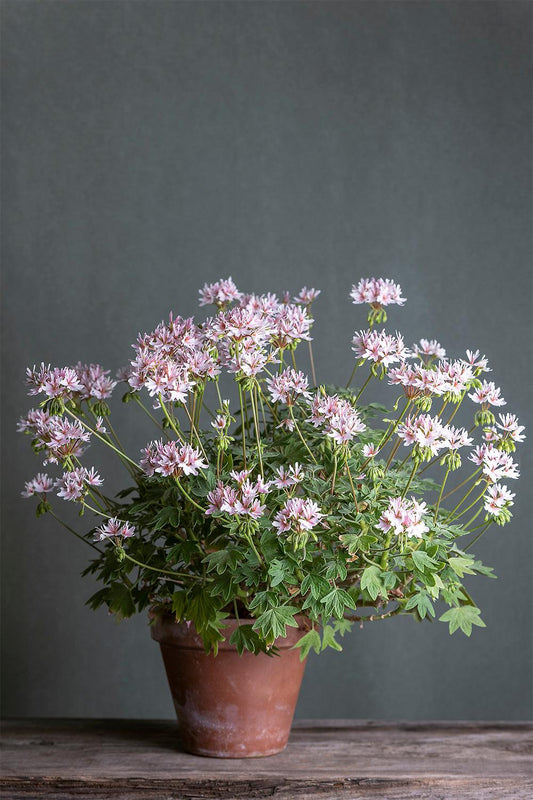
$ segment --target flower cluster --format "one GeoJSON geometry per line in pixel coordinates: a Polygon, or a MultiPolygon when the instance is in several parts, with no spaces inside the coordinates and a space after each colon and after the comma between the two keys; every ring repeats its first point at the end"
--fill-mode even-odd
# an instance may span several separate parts
{"type": "Polygon", "coordinates": [[[501,396],[501,389],[495,386],[494,382],[485,380],[476,390],[468,395],[473,402],[486,406],[490,405],[495,406],[501,406],[506,405],[506,401],[501,396]]]}
{"type": "Polygon", "coordinates": [[[436,339],[430,340],[423,338],[419,342],[413,345],[413,351],[422,361],[426,362],[435,358],[442,359],[446,357],[446,351],[436,339]]]}
{"type": "Polygon", "coordinates": [[[128,538],[132,537],[135,533],[135,529],[128,523],[120,520],[115,517],[111,517],[103,524],[96,528],[95,536],[95,540],[100,541],[110,538],[115,538],[119,537],[128,538]]]}
{"type": "Polygon", "coordinates": [[[364,330],[355,334],[352,340],[352,348],[359,359],[369,360],[385,368],[396,362],[402,362],[411,355],[410,351],[406,347],[402,336],[397,333],[396,336],[390,335],[384,331],[364,330]]]}
{"type": "Polygon", "coordinates": [[[152,476],[157,473],[165,477],[171,476],[177,478],[183,475],[197,475],[200,470],[208,469],[208,465],[202,456],[199,450],[188,444],[181,445],[174,441],[164,442],[160,440],[149,443],[142,451],[143,456],[140,463],[146,474],[152,476]]]}
{"type": "Polygon", "coordinates": [[[57,496],[65,500],[78,500],[84,496],[90,486],[96,487],[103,484],[103,480],[93,466],[89,469],[83,467],[79,467],[63,473],[63,475],[55,481],[45,473],[38,473],[36,477],[25,483],[25,488],[21,495],[26,498],[36,495],[46,495],[51,492],[53,488],[58,488],[57,496]]]}
{"type": "Polygon", "coordinates": [[[311,404],[311,415],[309,420],[314,427],[323,429],[326,435],[339,445],[344,445],[351,441],[361,432],[365,430],[365,426],[357,411],[350,402],[335,395],[331,396],[318,391],[311,404]]]}
{"type": "Polygon", "coordinates": [[[96,487],[103,484],[103,480],[93,467],[89,469],[82,467],[78,467],[64,473],[60,478],[55,481],[54,486],[58,488],[57,496],[67,501],[78,500],[86,493],[88,486],[96,487]]]}
{"type": "Polygon", "coordinates": [[[39,367],[28,368],[26,372],[26,379],[30,395],[45,394],[48,398],[73,399],[94,399],[100,401],[110,398],[116,383],[110,376],[110,371],[97,364],[84,365],[80,362],[74,367],[53,368],[42,363],[39,367]]]}
{"type": "Polygon", "coordinates": [[[517,466],[510,455],[503,450],[501,450],[490,443],[476,446],[470,455],[470,459],[473,463],[482,468],[482,474],[489,483],[495,483],[503,478],[518,479],[520,474],[517,466]]]}
{"type": "Polygon", "coordinates": [[[237,288],[231,277],[227,279],[223,279],[208,285],[207,282],[199,293],[200,297],[200,306],[212,304],[220,308],[232,302],[241,298],[242,294],[237,288]]]}
{"type": "Polygon", "coordinates": [[[83,444],[89,441],[92,433],[78,420],[71,420],[59,415],[51,415],[46,411],[38,409],[30,410],[28,415],[20,420],[18,426],[19,431],[23,431],[32,434],[34,446],[37,451],[43,451],[46,457],[43,464],[52,463],[61,463],[70,458],[79,458],[84,452],[83,444]]]}
{"type": "Polygon", "coordinates": [[[505,512],[509,507],[513,505],[513,501],[515,494],[510,492],[507,487],[500,484],[493,484],[488,487],[484,497],[484,508],[490,516],[497,518],[505,517],[505,512]]]}
{"type": "Polygon", "coordinates": [[[407,300],[401,296],[401,287],[389,279],[377,278],[366,278],[360,280],[357,284],[352,287],[350,294],[354,304],[369,304],[375,306],[387,306],[391,304],[403,305],[407,300]]]}
{"type": "Polygon", "coordinates": [[[317,503],[309,499],[298,497],[288,499],[275,517],[272,524],[277,530],[279,534],[288,533],[298,535],[305,535],[312,531],[320,522],[324,515],[321,511],[317,503]]]}
{"type": "Polygon", "coordinates": [[[279,401],[286,405],[290,406],[294,405],[298,397],[311,398],[311,393],[308,391],[309,381],[302,371],[297,371],[291,368],[287,368],[280,374],[267,380],[267,384],[272,402],[277,402],[279,401]]]}
{"type": "Polygon", "coordinates": [[[389,498],[388,506],[382,514],[377,527],[386,533],[392,532],[397,535],[404,535],[408,537],[421,537],[424,533],[428,532],[429,528],[425,523],[423,518],[426,511],[426,503],[417,501],[414,497],[410,499],[399,497],[389,498]]]}
{"type": "Polygon", "coordinates": [[[208,505],[205,513],[209,516],[214,514],[225,513],[231,516],[247,517],[255,520],[264,515],[265,507],[261,502],[260,497],[268,493],[271,483],[265,483],[260,475],[253,483],[250,479],[250,470],[241,470],[240,472],[232,471],[231,476],[235,485],[225,485],[221,482],[207,495],[208,505]]]}
{"type": "Polygon", "coordinates": [[[398,426],[397,434],[406,446],[414,445],[418,456],[424,460],[435,456],[443,449],[455,451],[460,448],[471,444],[472,440],[465,429],[456,428],[442,424],[438,416],[432,416],[428,414],[421,414],[414,417],[409,415],[402,424],[398,426]]]}

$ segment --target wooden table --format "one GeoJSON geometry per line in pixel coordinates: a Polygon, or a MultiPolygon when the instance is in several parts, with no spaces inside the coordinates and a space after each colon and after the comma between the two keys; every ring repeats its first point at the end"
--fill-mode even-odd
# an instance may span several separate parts
{"type": "Polygon", "coordinates": [[[476,798],[533,800],[532,726],[526,723],[478,723],[468,722],[392,723],[361,721],[299,721],[294,725],[288,747],[283,753],[268,758],[229,760],[202,758],[184,753],[178,744],[176,724],[168,721],[98,720],[18,720],[3,723],[2,795],[7,800],[26,798],[114,800],[176,800],[180,798],[276,798],[280,800],[309,800],[316,798],[361,798],[465,800],[476,798]]]}

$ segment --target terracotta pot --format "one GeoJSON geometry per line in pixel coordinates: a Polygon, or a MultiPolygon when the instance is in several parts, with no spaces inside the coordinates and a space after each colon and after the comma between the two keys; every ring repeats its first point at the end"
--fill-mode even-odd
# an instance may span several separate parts
{"type": "MultiPolygon", "coordinates": [[[[152,638],[159,642],[179,724],[183,746],[189,752],[203,756],[233,758],[265,756],[280,752],[286,746],[305,667],[299,656],[300,650],[292,648],[308,629],[305,618],[297,618],[300,628],[287,628],[288,634],[285,639],[277,639],[275,643],[280,652],[280,656],[254,655],[246,650],[241,657],[229,640],[238,623],[234,620],[226,620],[225,640],[219,644],[218,656],[206,655],[201,640],[192,627],[184,623],[176,623],[172,616],[155,616],[151,629],[152,638]]],[[[241,624],[251,624],[254,620],[241,620],[241,624]]]]}

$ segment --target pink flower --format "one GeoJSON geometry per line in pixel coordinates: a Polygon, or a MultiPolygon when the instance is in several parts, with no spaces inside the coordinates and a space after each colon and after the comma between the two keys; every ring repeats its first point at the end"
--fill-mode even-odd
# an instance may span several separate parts
{"type": "Polygon", "coordinates": [[[93,398],[99,400],[103,400],[110,397],[117,382],[113,380],[109,377],[110,371],[103,368],[102,366],[93,364],[88,365],[84,365],[79,362],[76,366],[75,370],[82,387],[80,394],[83,399],[93,398]]]}
{"type": "Polygon", "coordinates": [[[267,494],[270,487],[270,482],[264,482],[260,476],[254,484],[248,479],[249,471],[245,470],[238,473],[233,471],[231,475],[236,482],[238,487],[226,486],[219,481],[215,489],[209,492],[207,496],[208,504],[205,515],[211,515],[217,513],[226,513],[232,516],[246,516],[252,519],[257,519],[263,516],[265,511],[265,505],[261,504],[258,495],[267,494]]]}
{"type": "Polygon", "coordinates": [[[35,395],[43,393],[50,398],[68,398],[75,394],[83,392],[84,388],[75,370],[67,367],[59,368],[52,368],[41,363],[40,368],[27,369],[26,374],[27,384],[29,387],[28,395],[35,395]]]}
{"type": "Polygon", "coordinates": [[[440,450],[446,446],[445,440],[443,439],[444,427],[436,415],[434,418],[427,414],[423,414],[416,417],[408,416],[402,424],[398,427],[397,432],[398,437],[404,441],[404,446],[416,445],[421,448],[429,450],[432,455],[436,455],[440,450]]]}
{"type": "Polygon", "coordinates": [[[376,444],[370,443],[363,446],[362,450],[363,456],[367,459],[373,458],[378,454],[379,450],[376,444]]]}
{"type": "Polygon", "coordinates": [[[496,387],[494,383],[484,380],[481,386],[477,388],[467,396],[476,403],[484,405],[502,406],[506,404],[506,401],[500,396],[501,390],[500,388],[496,387]]]}
{"type": "Polygon", "coordinates": [[[407,498],[395,497],[397,498],[390,498],[388,506],[382,514],[377,527],[387,533],[391,530],[397,535],[404,534],[410,537],[420,537],[429,530],[423,519],[427,507],[425,503],[416,501],[414,497],[409,500],[407,498]]]}
{"type": "Polygon", "coordinates": [[[46,412],[38,410],[31,410],[25,418],[21,419],[18,425],[19,431],[30,432],[34,437],[34,445],[37,450],[43,450],[46,454],[45,462],[57,463],[69,457],[79,457],[83,452],[82,444],[90,440],[91,434],[77,421],[71,421],[64,417],[56,415],[51,416],[46,412]]]}
{"type": "Polygon", "coordinates": [[[500,484],[493,484],[488,487],[484,497],[484,509],[492,516],[499,516],[503,509],[513,505],[513,501],[515,494],[510,492],[507,487],[500,484]]]}
{"type": "Polygon", "coordinates": [[[53,480],[45,473],[38,473],[33,479],[25,483],[25,490],[21,493],[23,497],[28,498],[37,494],[47,494],[53,487],[53,480]]]}
{"type": "Polygon", "coordinates": [[[370,360],[387,368],[391,364],[398,361],[402,361],[411,356],[410,352],[405,346],[402,336],[397,332],[396,336],[388,335],[385,331],[365,330],[355,334],[352,340],[352,349],[356,353],[357,357],[366,360],[370,360]]]}
{"type": "Polygon", "coordinates": [[[495,483],[503,478],[519,479],[519,472],[517,466],[510,455],[494,446],[490,443],[476,446],[469,457],[471,461],[478,466],[482,466],[482,473],[488,482],[495,483]]]}
{"type": "Polygon", "coordinates": [[[442,359],[446,356],[446,350],[435,340],[430,340],[422,338],[419,343],[413,345],[413,352],[422,358],[425,356],[442,359]]]}
{"type": "Polygon", "coordinates": [[[218,281],[209,285],[206,283],[200,293],[200,306],[214,304],[220,308],[233,301],[238,300],[242,297],[231,277],[227,279],[218,281]]]}
{"type": "Polygon", "coordinates": [[[315,396],[311,405],[311,415],[309,421],[314,427],[323,427],[325,434],[339,444],[346,444],[366,428],[357,411],[347,400],[342,399],[335,395],[324,395],[318,392],[315,396]]]}
{"type": "Polygon", "coordinates": [[[298,497],[288,499],[282,508],[277,514],[273,522],[273,526],[278,530],[278,534],[282,533],[291,532],[297,534],[305,533],[311,530],[317,525],[324,516],[320,511],[319,507],[314,501],[298,497]]]}
{"type": "Polygon", "coordinates": [[[468,432],[463,428],[456,428],[452,426],[443,426],[442,436],[445,447],[450,450],[455,451],[462,447],[471,445],[473,440],[468,436],[468,432]]]}
{"type": "Polygon", "coordinates": [[[306,305],[310,305],[320,294],[322,290],[317,290],[313,288],[308,289],[305,285],[300,291],[298,295],[293,298],[294,302],[299,304],[306,305]]]}
{"type": "Polygon", "coordinates": [[[274,331],[271,341],[274,347],[284,349],[292,346],[298,343],[302,340],[311,341],[310,330],[312,320],[306,308],[303,308],[297,305],[288,304],[280,307],[278,311],[272,316],[272,323],[274,331]]]}
{"type": "Polygon", "coordinates": [[[125,538],[128,538],[134,535],[135,529],[128,523],[114,517],[109,519],[103,524],[95,529],[95,540],[100,541],[107,538],[121,536],[125,538]]]}
{"type": "Polygon", "coordinates": [[[277,477],[271,482],[279,489],[288,488],[301,483],[305,476],[301,466],[297,461],[294,465],[289,465],[288,470],[283,466],[278,467],[276,470],[277,477]]]}
{"type": "Polygon", "coordinates": [[[218,414],[210,423],[213,428],[218,432],[221,432],[225,430],[227,423],[227,419],[225,416],[218,414]]]}
{"type": "Polygon", "coordinates": [[[477,371],[482,372],[488,372],[492,371],[488,366],[488,359],[484,355],[480,357],[480,351],[478,350],[474,351],[466,350],[467,359],[467,363],[471,366],[477,371]]]}
{"type": "Polygon", "coordinates": [[[289,367],[284,370],[281,374],[267,380],[267,384],[272,401],[275,402],[279,401],[287,405],[291,406],[295,403],[297,398],[301,396],[306,398],[310,398],[311,394],[308,390],[308,379],[303,372],[295,370],[289,367]]]}
{"type": "Polygon", "coordinates": [[[518,424],[518,418],[512,414],[498,414],[500,421],[496,423],[497,427],[502,431],[505,437],[510,439],[516,443],[520,443],[524,441],[526,437],[523,433],[525,427],[518,424]]]}
{"type": "Polygon", "coordinates": [[[58,497],[68,501],[77,500],[81,498],[85,493],[88,486],[97,486],[102,485],[103,481],[99,475],[95,470],[93,466],[90,470],[80,467],[66,472],[62,476],[55,481],[54,486],[59,490],[57,493],[58,497]]]}
{"type": "Polygon", "coordinates": [[[166,477],[171,476],[178,478],[184,475],[197,475],[200,469],[207,469],[208,465],[202,457],[200,451],[188,444],[180,445],[174,441],[165,443],[161,440],[152,442],[142,451],[143,455],[140,464],[147,475],[152,476],[157,473],[166,477]]]}
{"type": "Polygon", "coordinates": [[[448,394],[452,397],[459,398],[463,391],[469,387],[474,377],[473,368],[463,360],[457,360],[453,361],[443,360],[437,364],[436,369],[442,390],[442,394],[448,394]]]}
{"type": "Polygon", "coordinates": [[[404,393],[408,398],[413,399],[422,396],[440,396],[446,391],[447,387],[445,380],[440,369],[427,368],[419,364],[410,365],[404,361],[400,366],[392,368],[388,372],[388,381],[390,385],[395,385],[399,384],[403,387],[404,393]]]}
{"type": "Polygon", "coordinates": [[[350,295],[354,304],[368,303],[376,307],[381,307],[393,304],[403,305],[406,299],[401,296],[401,288],[399,284],[395,284],[392,280],[380,278],[368,278],[361,279],[357,285],[353,285],[350,295]]]}

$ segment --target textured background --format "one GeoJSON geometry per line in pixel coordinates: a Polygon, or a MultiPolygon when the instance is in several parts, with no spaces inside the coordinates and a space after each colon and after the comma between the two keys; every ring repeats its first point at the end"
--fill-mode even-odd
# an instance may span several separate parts
{"type": "MultiPolygon", "coordinates": [[[[171,309],[186,316],[195,312],[198,285],[230,273],[244,290],[298,290],[302,284],[323,288],[316,309],[316,357],[321,381],[344,381],[351,368],[350,335],[364,324],[364,313],[350,304],[347,290],[360,276],[385,275],[400,281],[409,304],[391,313],[390,327],[399,326],[409,343],[422,336],[438,338],[452,355],[477,346],[487,353],[511,410],[527,422],[531,333],[530,52],[532,5],[518,2],[40,2],[3,2],[4,159],[3,618],[4,713],[10,715],[173,716],[160,658],[142,617],[117,625],[104,611],[94,614],[83,605],[93,586],[78,577],[88,555],[83,545],[46,519],[35,521],[33,504],[18,497],[22,486],[39,468],[26,440],[14,433],[16,418],[30,406],[23,385],[23,366],[43,360],[57,364],[93,359],[115,369],[127,362],[138,330],[150,330],[171,309]]],[[[343,651],[310,658],[298,710],[299,716],[399,718],[526,718],[531,710],[531,487],[527,446],[521,450],[522,480],[512,525],[488,532],[475,552],[498,570],[498,582],[480,578],[468,583],[489,627],[449,638],[446,626],[400,618],[354,630],[343,651]]],[[[135,453],[151,434],[127,405],[118,425],[135,453]]],[[[95,450],[94,460],[108,475],[108,485],[120,486],[120,473],[95,450]]]]}

